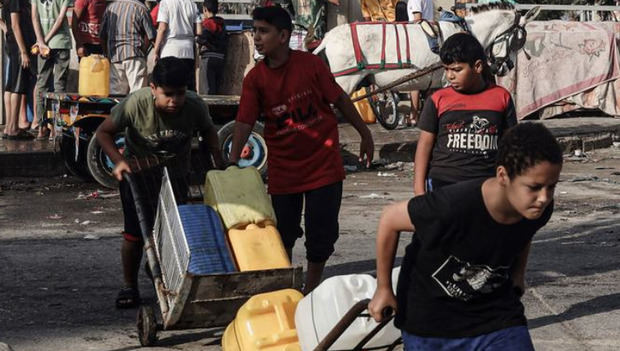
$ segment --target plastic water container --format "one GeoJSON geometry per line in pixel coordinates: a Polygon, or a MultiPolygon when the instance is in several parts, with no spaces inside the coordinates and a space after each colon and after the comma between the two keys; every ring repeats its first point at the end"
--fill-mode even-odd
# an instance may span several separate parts
{"type": "Polygon", "coordinates": [[[236,271],[219,216],[211,207],[202,204],[178,205],[178,210],[190,253],[188,272],[195,274],[204,274],[227,273],[236,271]]]}
{"type": "Polygon", "coordinates": [[[90,55],[90,56],[82,58],[79,65],[79,81],[78,90],[80,95],[106,97],[109,95],[110,87],[110,64],[108,59],[101,55],[90,55]]]}
{"type": "Polygon", "coordinates": [[[236,317],[226,329],[222,338],[222,351],[300,351],[295,324],[295,310],[298,303],[304,296],[298,291],[293,289],[286,289],[252,296],[238,311],[236,317]]]}
{"type": "Polygon", "coordinates": [[[223,171],[219,170],[212,170],[207,172],[204,190],[204,200],[206,204],[212,206],[221,216],[225,229],[244,227],[252,223],[259,223],[269,219],[275,223],[275,215],[268,195],[261,177],[256,168],[252,167],[240,168],[233,166],[223,171]]]}
{"type": "Polygon", "coordinates": [[[282,268],[286,268],[292,266],[282,242],[281,237],[272,221],[265,221],[260,224],[250,224],[243,229],[230,229],[228,232],[228,237],[239,271],[260,270],[282,268]]]}
{"type": "MultiPolygon", "coordinates": [[[[368,100],[369,99],[364,99],[354,103],[354,107],[355,106],[363,121],[368,124],[376,123],[376,118],[375,113],[368,100]]],[[[366,88],[361,88],[361,89],[351,94],[351,98],[353,99],[359,96],[366,94],[369,90],[366,88]]]]}
{"type": "MultiPolygon", "coordinates": [[[[300,345],[303,351],[312,351],[353,305],[364,299],[372,297],[376,289],[376,279],[368,274],[354,274],[332,277],[327,279],[323,282],[313,291],[299,302],[295,315],[295,319],[300,345]]],[[[368,334],[376,327],[377,323],[371,318],[357,318],[332,346],[328,350],[351,350],[368,334]]],[[[391,321],[382,329],[367,343],[365,348],[388,346],[400,337],[400,332],[391,321]]]]}

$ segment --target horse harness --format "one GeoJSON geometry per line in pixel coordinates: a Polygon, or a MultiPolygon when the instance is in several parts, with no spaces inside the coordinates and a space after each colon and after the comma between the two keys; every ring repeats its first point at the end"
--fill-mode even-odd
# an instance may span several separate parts
{"type": "MultiPolygon", "coordinates": [[[[503,76],[514,67],[514,64],[509,56],[511,51],[518,51],[524,47],[526,40],[527,33],[525,27],[519,24],[521,15],[516,11],[514,23],[511,26],[496,37],[490,46],[486,49],[491,71],[494,75],[503,76]],[[495,48],[500,50],[505,49],[502,53],[495,48]]],[[[525,51],[526,56],[530,56],[525,51]]]]}

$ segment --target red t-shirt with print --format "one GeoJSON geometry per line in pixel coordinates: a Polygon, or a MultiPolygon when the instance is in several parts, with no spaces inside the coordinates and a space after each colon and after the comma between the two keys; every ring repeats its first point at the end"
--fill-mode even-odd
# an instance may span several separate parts
{"type": "Polygon", "coordinates": [[[338,100],[343,91],[335,81],[327,66],[319,57],[309,53],[291,50],[288,62],[282,66],[274,69],[270,68],[262,61],[255,66],[244,79],[237,121],[252,125],[262,113],[265,118],[265,128],[264,133],[268,148],[268,186],[270,194],[284,194],[304,192],[315,189],[343,180],[345,175],[339,149],[339,140],[336,117],[329,104],[338,100]]]}
{"type": "Polygon", "coordinates": [[[74,9],[81,11],[81,16],[77,19],[78,23],[78,34],[82,43],[95,44],[100,44],[99,31],[102,20],[106,7],[106,0],[75,0],[74,9]]]}

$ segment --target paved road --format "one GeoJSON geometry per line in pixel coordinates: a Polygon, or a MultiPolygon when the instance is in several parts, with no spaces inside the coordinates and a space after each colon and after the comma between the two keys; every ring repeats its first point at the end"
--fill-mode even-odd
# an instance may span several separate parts
{"type": "MultiPolygon", "coordinates": [[[[114,310],[114,299],[120,283],[119,255],[121,220],[118,197],[113,193],[99,193],[110,197],[87,198],[98,185],[61,177],[46,179],[1,179],[0,206],[0,319],[0,342],[10,343],[16,351],[37,350],[133,350],[138,344],[135,328],[135,311],[114,310]]],[[[556,211],[549,224],[535,238],[528,268],[528,289],[524,297],[530,328],[537,350],[620,350],[620,264],[617,259],[620,243],[620,149],[605,149],[589,153],[589,158],[567,161],[557,191],[556,211]]],[[[382,207],[395,200],[403,200],[411,196],[411,163],[400,169],[380,169],[350,173],[346,181],[341,218],[341,235],[336,251],[327,268],[327,275],[374,272],[374,243],[377,220],[382,207]]],[[[148,350],[218,350],[221,329],[160,333],[160,347],[148,350]]],[[[152,298],[147,279],[141,277],[142,291],[146,298],[152,298]]],[[[397,253],[400,257],[411,236],[404,233],[397,253]]],[[[302,241],[295,250],[295,263],[303,262],[302,241]]]]}

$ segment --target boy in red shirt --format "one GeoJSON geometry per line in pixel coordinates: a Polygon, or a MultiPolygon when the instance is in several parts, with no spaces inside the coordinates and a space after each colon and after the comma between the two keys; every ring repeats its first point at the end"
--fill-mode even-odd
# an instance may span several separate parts
{"type": "Polygon", "coordinates": [[[236,162],[257,118],[262,114],[265,118],[265,136],[268,148],[268,186],[283,242],[290,258],[297,238],[303,235],[300,223],[305,199],[305,210],[304,217],[308,265],[304,293],[310,292],[319,284],[325,263],[334,250],[334,245],[338,237],[338,216],[342,193],[342,181],[345,175],[339,149],[339,141],[336,117],[329,104],[333,104],[341,111],[345,119],[354,126],[361,136],[360,161],[365,157],[367,167],[373,158],[374,146],[371,134],[354,107],[350,99],[337,84],[324,62],[318,56],[288,48],[292,27],[291,18],[285,10],[279,7],[264,7],[253,10],[255,48],[266,57],[254,67],[244,79],[240,105],[236,122],[230,161],[236,162]]]}

